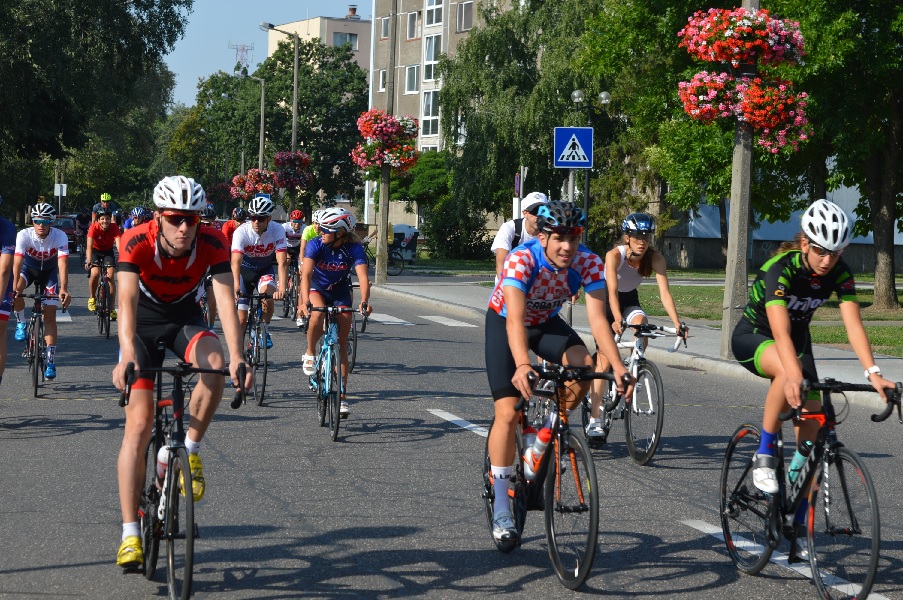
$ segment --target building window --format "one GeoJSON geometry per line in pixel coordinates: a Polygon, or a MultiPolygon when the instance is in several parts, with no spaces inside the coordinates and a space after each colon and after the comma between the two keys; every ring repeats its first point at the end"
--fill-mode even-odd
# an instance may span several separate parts
{"type": "Polygon", "coordinates": [[[406,66],[405,91],[406,94],[413,94],[419,92],[420,74],[420,65],[406,66]]]}
{"type": "Polygon", "coordinates": [[[438,146],[436,145],[425,145],[421,146],[421,152],[438,152],[438,146]]]}
{"type": "Polygon", "coordinates": [[[349,33],[335,32],[333,35],[333,42],[334,46],[339,47],[345,45],[351,45],[351,50],[356,51],[358,50],[358,34],[354,33],[349,33]]]}
{"type": "Polygon", "coordinates": [[[422,113],[421,126],[422,136],[432,136],[439,135],[439,90],[425,91],[423,94],[422,113]]]}
{"type": "Polygon", "coordinates": [[[381,26],[380,35],[381,39],[388,39],[390,31],[390,17],[382,17],[381,20],[381,26]]]}
{"type": "Polygon", "coordinates": [[[473,1],[466,2],[462,2],[457,5],[457,26],[456,31],[459,32],[467,31],[471,29],[473,25],[473,1]]]}
{"type": "Polygon", "coordinates": [[[436,66],[438,62],[441,51],[442,35],[429,35],[424,37],[424,81],[430,81],[436,79],[436,66]]]}
{"type": "Polygon", "coordinates": [[[420,38],[420,12],[412,12],[408,13],[407,26],[406,39],[409,40],[420,38]]]}
{"type": "Polygon", "coordinates": [[[425,25],[427,26],[442,25],[442,9],[443,0],[426,0],[425,25]]]}
{"type": "Polygon", "coordinates": [[[387,72],[386,70],[379,70],[378,77],[378,91],[383,92],[386,90],[387,72]]]}

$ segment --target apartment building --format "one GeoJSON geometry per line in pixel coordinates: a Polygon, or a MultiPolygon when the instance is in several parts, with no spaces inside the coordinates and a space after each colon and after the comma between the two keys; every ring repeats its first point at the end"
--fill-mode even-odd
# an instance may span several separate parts
{"type": "MultiPolygon", "coordinates": [[[[357,5],[351,4],[348,9],[348,14],[343,17],[317,17],[276,25],[277,28],[290,33],[297,33],[300,39],[306,41],[318,39],[327,46],[340,46],[346,44],[350,44],[357,63],[364,71],[369,73],[370,69],[371,35],[371,21],[360,17],[357,13],[357,5]]],[[[267,57],[271,56],[281,41],[291,41],[291,36],[271,29],[268,34],[267,57]]]]}

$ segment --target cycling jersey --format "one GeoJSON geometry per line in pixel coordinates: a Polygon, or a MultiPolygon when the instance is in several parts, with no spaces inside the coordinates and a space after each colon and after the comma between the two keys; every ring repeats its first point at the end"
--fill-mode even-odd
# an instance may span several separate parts
{"type": "Polygon", "coordinates": [[[113,249],[115,239],[120,237],[121,233],[119,226],[114,223],[110,223],[106,231],[100,226],[99,222],[95,222],[88,228],[87,237],[93,239],[92,247],[97,250],[107,252],[113,249]]]}
{"type": "MultiPolygon", "coordinates": [[[[4,217],[0,216],[0,254],[11,255],[15,253],[17,235],[15,225],[9,220],[4,217]]],[[[0,304],[0,321],[8,321],[13,299],[13,286],[14,274],[11,274],[6,283],[5,290],[0,286],[0,290],[3,294],[0,304]]]]}
{"type": "Polygon", "coordinates": [[[171,305],[183,301],[192,304],[198,289],[208,271],[212,274],[231,273],[228,247],[222,233],[210,228],[199,228],[194,246],[188,254],[178,257],[171,257],[156,246],[159,230],[154,220],[126,231],[121,241],[119,269],[123,271],[139,274],[139,286],[142,293],[139,297],[139,306],[154,307],[161,311],[165,309],[170,320],[178,314],[171,305]]]}
{"type": "Polygon", "coordinates": [[[514,249],[505,260],[501,281],[495,287],[489,301],[489,308],[503,317],[508,317],[502,287],[512,286],[522,290],[526,295],[525,325],[532,326],[546,322],[556,316],[565,302],[582,287],[587,293],[606,288],[604,277],[604,263],[600,257],[581,244],[570,266],[558,270],[548,262],[538,238],[514,249]]]}
{"type": "Polygon", "coordinates": [[[285,232],[287,247],[290,248],[296,248],[300,247],[300,243],[304,232],[305,227],[300,227],[297,231],[293,228],[291,222],[287,222],[283,224],[285,232]]]}
{"type": "MultiPolygon", "coordinates": [[[[627,245],[616,246],[621,256],[621,262],[617,270],[618,286],[618,292],[630,292],[636,290],[642,281],[643,277],[639,273],[638,269],[629,264],[626,255],[627,245]]],[[[653,252],[650,248],[649,252],[653,252]]]]}
{"type": "Polygon", "coordinates": [[[321,238],[316,238],[307,243],[305,250],[305,258],[311,258],[315,264],[312,278],[311,289],[328,291],[349,281],[351,273],[357,265],[367,265],[365,250],[360,243],[344,243],[334,250],[324,243],[321,238]]]}
{"type": "Polygon", "coordinates": [[[317,231],[315,226],[312,224],[305,227],[302,233],[302,239],[308,242],[320,236],[317,231]]]}
{"type": "Polygon", "coordinates": [[[230,220],[222,225],[221,230],[226,237],[231,247],[232,242],[235,230],[241,225],[234,220],[230,220]]]}
{"type": "Polygon", "coordinates": [[[849,268],[842,259],[823,277],[815,274],[803,265],[801,250],[793,250],[774,256],[762,266],[750,291],[750,298],[742,317],[756,329],[769,337],[773,337],[765,308],[771,305],[782,305],[788,309],[793,333],[806,331],[816,309],[823,304],[836,292],[840,302],[856,301],[855,283],[849,268]]]}
{"type": "Polygon", "coordinates": [[[276,262],[276,252],[286,252],[287,247],[286,243],[285,232],[280,224],[270,221],[266,230],[261,234],[255,233],[250,222],[245,223],[237,228],[232,239],[231,252],[243,254],[241,266],[258,272],[271,266],[276,262]]]}
{"type": "Polygon", "coordinates": [[[15,255],[24,257],[24,267],[37,271],[49,272],[57,270],[59,257],[67,257],[69,253],[69,248],[67,236],[63,231],[51,227],[48,235],[43,239],[38,236],[34,228],[30,227],[19,232],[16,238],[15,255]]]}

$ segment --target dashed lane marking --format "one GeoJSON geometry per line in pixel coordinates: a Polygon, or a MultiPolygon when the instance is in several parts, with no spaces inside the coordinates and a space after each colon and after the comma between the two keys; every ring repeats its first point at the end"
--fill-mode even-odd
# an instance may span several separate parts
{"type": "Polygon", "coordinates": [[[377,322],[386,325],[413,325],[413,323],[400,319],[390,315],[378,313],[373,313],[369,316],[369,320],[377,322]]]}
{"type": "Polygon", "coordinates": [[[426,409],[431,413],[436,416],[475,434],[485,437],[488,437],[488,430],[484,427],[473,424],[455,415],[439,409],[426,409]]]}
{"type": "Polygon", "coordinates": [[[443,325],[450,327],[470,327],[474,328],[478,326],[476,325],[456,320],[445,317],[439,316],[421,316],[420,318],[426,319],[437,323],[443,325]]]}
{"type": "MultiPolygon", "coordinates": [[[[787,561],[789,555],[777,552],[773,552],[769,561],[788,570],[793,571],[811,580],[812,576],[810,566],[806,563],[796,563],[791,565],[787,561]]],[[[683,524],[722,541],[724,541],[724,536],[721,528],[700,520],[683,520],[683,524]]],[[[832,588],[857,597],[861,587],[841,579],[832,588]]],[[[737,535],[734,540],[737,547],[742,549],[746,548],[753,552],[761,552],[764,547],[737,535]]],[[[888,598],[873,591],[869,594],[869,600],[889,600],[888,598]]]]}

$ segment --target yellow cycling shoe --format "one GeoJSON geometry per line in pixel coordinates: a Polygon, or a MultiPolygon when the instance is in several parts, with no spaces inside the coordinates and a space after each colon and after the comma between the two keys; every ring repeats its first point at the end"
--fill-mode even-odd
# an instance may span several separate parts
{"type": "Polygon", "coordinates": [[[134,568],[142,566],[144,562],[144,558],[141,540],[138,536],[129,536],[122,542],[117,555],[117,565],[124,568],[134,568]]]}
{"type": "Polygon", "coordinates": [[[88,299],[88,310],[93,313],[96,309],[96,301],[94,297],[88,299]]]}
{"type": "MultiPolygon", "coordinates": [[[[189,454],[189,467],[192,478],[192,486],[193,498],[195,503],[199,502],[204,497],[205,491],[205,482],[203,474],[203,464],[198,454],[189,454]]],[[[184,486],[184,478],[180,476],[180,489],[183,496],[185,495],[184,486]]]]}
{"type": "Polygon", "coordinates": [[[111,309],[110,312],[110,318],[112,321],[116,321],[117,319],[117,313],[116,309],[111,309]]]}

